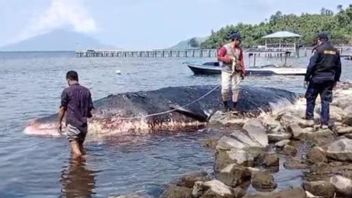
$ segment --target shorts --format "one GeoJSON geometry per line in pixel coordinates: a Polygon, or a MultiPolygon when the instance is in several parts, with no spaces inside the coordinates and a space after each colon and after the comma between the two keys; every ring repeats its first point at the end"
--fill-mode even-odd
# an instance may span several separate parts
{"type": "Polygon", "coordinates": [[[66,136],[70,143],[72,141],[77,141],[77,142],[82,144],[85,140],[87,134],[88,128],[87,130],[87,126],[78,128],[72,125],[68,124],[66,128],[66,136]]]}

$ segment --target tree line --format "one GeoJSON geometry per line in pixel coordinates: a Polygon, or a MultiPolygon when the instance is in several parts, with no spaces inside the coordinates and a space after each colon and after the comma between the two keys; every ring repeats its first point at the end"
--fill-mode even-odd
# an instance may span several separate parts
{"type": "Polygon", "coordinates": [[[300,15],[290,14],[284,14],[280,11],[278,11],[268,19],[263,22],[254,25],[250,24],[239,23],[236,25],[229,25],[220,29],[220,30],[216,32],[212,31],[210,36],[206,41],[201,44],[201,48],[216,48],[228,41],[228,37],[231,33],[240,32],[242,36],[242,45],[246,47],[253,47],[264,43],[263,36],[279,31],[290,31],[302,35],[300,41],[300,45],[311,46],[317,33],[322,31],[329,32],[332,39],[335,44],[352,44],[352,4],[345,8],[341,5],[338,4],[336,14],[331,10],[322,7],[320,14],[312,14],[304,13],[300,15]]]}

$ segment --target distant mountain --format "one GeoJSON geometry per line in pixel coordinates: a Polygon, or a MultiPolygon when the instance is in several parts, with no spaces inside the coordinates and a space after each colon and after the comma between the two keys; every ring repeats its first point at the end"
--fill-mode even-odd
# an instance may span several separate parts
{"type": "Polygon", "coordinates": [[[96,39],[92,38],[87,35],[71,31],[61,30],[57,30],[49,33],[33,37],[26,40],[22,41],[2,47],[0,47],[0,51],[73,51],[78,49],[82,49],[113,48],[113,47],[102,44],[98,41],[96,39]]]}
{"type": "Polygon", "coordinates": [[[209,38],[207,37],[193,37],[195,38],[191,38],[180,42],[174,46],[173,46],[168,49],[191,49],[195,48],[193,49],[199,48],[200,44],[207,40],[209,38]]]}

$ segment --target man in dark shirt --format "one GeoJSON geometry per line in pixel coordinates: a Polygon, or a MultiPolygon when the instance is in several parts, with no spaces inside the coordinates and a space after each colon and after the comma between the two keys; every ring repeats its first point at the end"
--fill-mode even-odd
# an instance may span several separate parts
{"type": "Polygon", "coordinates": [[[321,100],[321,124],[322,128],[328,128],[329,118],[330,118],[329,111],[329,106],[332,101],[332,91],[336,84],[340,80],[341,72],[341,63],[339,51],[330,43],[327,33],[318,33],[318,44],[315,48],[314,54],[311,58],[307,70],[305,77],[305,86],[308,86],[306,93],[307,104],[306,111],[306,119],[314,123],[313,118],[314,113],[315,101],[319,93],[321,100]]]}
{"type": "Polygon", "coordinates": [[[66,75],[66,79],[69,86],[63,90],[61,97],[61,104],[59,112],[59,123],[58,127],[60,134],[62,131],[62,124],[64,116],[66,115],[66,134],[71,146],[73,157],[76,158],[80,157],[85,154],[84,150],[83,145],[88,129],[88,124],[87,122],[88,118],[92,117],[91,112],[93,108],[93,104],[90,91],[86,88],[80,85],[78,81],[78,76],[77,72],[73,71],[69,71],[66,75]]]}

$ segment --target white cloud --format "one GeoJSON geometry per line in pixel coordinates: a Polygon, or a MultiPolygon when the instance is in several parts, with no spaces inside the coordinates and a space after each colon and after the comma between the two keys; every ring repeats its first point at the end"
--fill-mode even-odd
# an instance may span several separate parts
{"type": "Polygon", "coordinates": [[[97,29],[95,21],[89,14],[82,1],[83,0],[52,0],[52,1],[49,7],[44,13],[37,16],[32,19],[28,27],[24,29],[21,34],[17,37],[16,41],[22,40],[42,34],[47,33],[53,30],[61,27],[70,26],[74,31],[84,33],[88,33],[95,32],[97,29]]]}

